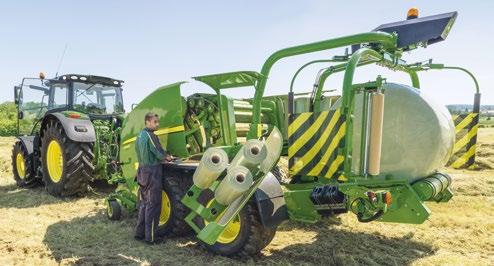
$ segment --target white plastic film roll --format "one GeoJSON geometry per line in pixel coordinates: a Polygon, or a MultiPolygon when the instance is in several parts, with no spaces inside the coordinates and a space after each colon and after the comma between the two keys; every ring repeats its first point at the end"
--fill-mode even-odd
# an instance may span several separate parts
{"type": "Polygon", "coordinates": [[[226,152],[221,149],[217,148],[209,148],[203,155],[199,164],[193,176],[193,184],[202,189],[208,188],[219,176],[226,168],[228,164],[228,157],[226,152]]]}
{"type": "Polygon", "coordinates": [[[230,167],[233,167],[239,165],[243,166],[250,170],[252,173],[256,173],[259,165],[266,159],[267,155],[267,150],[263,142],[254,139],[252,140],[248,140],[236,155],[230,164],[230,167]]]}
{"type": "Polygon", "coordinates": [[[369,139],[369,144],[368,173],[371,175],[379,175],[380,173],[381,150],[382,144],[382,131],[383,127],[384,105],[384,94],[380,93],[373,93],[371,99],[372,99],[371,114],[370,134],[369,139]]]}
{"type": "Polygon", "coordinates": [[[239,197],[251,187],[253,183],[253,178],[251,173],[246,167],[239,165],[227,169],[227,174],[221,182],[218,187],[215,191],[215,197],[216,201],[223,205],[228,205],[232,202],[239,197]]]}
{"type": "Polygon", "coordinates": [[[272,131],[265,141],[265,146],[267,151],[267,155],[265,159],[266,160],[263,160],[261,164],[260,169],[263,173],[266,173],[272,168],[279,158],[282,150],[283,144],[283,140],[281,132],[279,131],[277,127],[274,127],[272,131]]]}

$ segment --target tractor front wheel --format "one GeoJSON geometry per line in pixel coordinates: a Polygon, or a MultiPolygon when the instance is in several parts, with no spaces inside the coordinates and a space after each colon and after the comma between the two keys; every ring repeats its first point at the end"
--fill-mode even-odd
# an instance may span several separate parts
{"type": "Polygon", "coordinates": [[[47,190],[51,195],[58,196],[70,196],[79,195],[87,192],[88,186],[94,169],[93,162],[94,155],[92,151],[93,143],[82,143],[73,141],[68,138],[60,122],[51,119],[43,132],[41,153],[42,155],[42,164],[43,180],[47,190]]]}

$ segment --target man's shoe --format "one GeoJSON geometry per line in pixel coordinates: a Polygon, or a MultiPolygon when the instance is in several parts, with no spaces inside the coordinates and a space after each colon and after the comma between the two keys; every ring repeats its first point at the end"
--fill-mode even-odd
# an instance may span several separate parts
{"type": "Polygon", "coordinates": [[[165,238],[155,238],[154,241],[150,241],[146,240],[145,243],[150,245],[154,245],[163,244],[165,242],[165,238]]]}
{"type": "Polygon", "coordinates": [[[145,237],[136,235],[135,234],[134,239],[140,241],[144,240],[144,238],[145,237]]]}

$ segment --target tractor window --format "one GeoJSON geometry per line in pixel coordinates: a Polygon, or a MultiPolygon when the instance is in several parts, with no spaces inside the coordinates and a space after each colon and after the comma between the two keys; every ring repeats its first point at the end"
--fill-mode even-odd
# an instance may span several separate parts
{"type": "Polygon", "coordinates": [[[68,102],[67,99],[68,94],[67,91],[67,86],[66,84],[62,84],[58,85],[58,84],[51,87],[50,93],[52,96],[49,102],[48,109],[62,108],[66,107],[68,102]]]}
{"type": "Polygon", "coordinates": [[[74,109],[89,114],[106,114],[123,113],[123,108],[121,90],[119,87],[107,86],[99,84],[91,84],[75,82],[74,85],[74,109]]]}
{"type": "Polygon", "coordinates": [[[44,85],[40,79],[25,79],[22,86],[19,97],[19,110],[21,113],[21,118],[22,118],[19,122],[19,130],[21,135],[26,135],[30,134],[33,127],[40,118],[42,118],[45,113],[48,109],[48,105],[50,92],[50,88],[44,85]]]}

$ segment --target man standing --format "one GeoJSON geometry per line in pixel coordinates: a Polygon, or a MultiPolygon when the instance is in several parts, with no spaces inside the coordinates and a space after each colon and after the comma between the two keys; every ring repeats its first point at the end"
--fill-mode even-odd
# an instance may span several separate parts
{"type": "Polygon", "coordinates": [[[167,154],[161,146],[159,139],[153,132],[159,128],[159,119],[157,114],[149,112],[145,116],[145,128],[138,134],[135,147],[139,165],[137,172],[137,181],[140,187],[138,213],[138,219],[136,227],[135,238],[138,240],[144,240],[149,244],[155,244],[163,242],[163,238],[158,238],[156,234],[157,232],[161,210],[162,200],[162,167],[161,163],[165,161],[171,161],[171,156],[167,154]]]}

